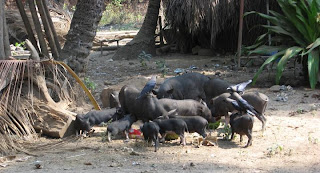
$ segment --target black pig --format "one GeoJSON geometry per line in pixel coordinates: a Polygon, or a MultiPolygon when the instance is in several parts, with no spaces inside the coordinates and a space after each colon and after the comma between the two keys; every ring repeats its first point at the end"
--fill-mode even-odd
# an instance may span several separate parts
{"type": "Polygon", "coordinates": [[[155,151],[156,153],[159,143],[158,135],[159,135],[160,128],[157,123],[150,121],[152,122],[148,122],[144,123],[142,127],[141,128],[142,134],[143,132],[144,139],[148,141],[149,145],[150,144],[152,140],[153,141],[155,145],[155,151]]]}
{"type": "Polygon", "coordinates": [[[231,140],[233,139],[234,135],[234,133],[236,133],[240,135],[240,143],[243,140],[242,135],[246,135],[248,138],[248,142],[246,146],[245,147],[251,146],[252,144],[252,131],[254,120],[254,118],[250,115],[246,114],[242,115],[239,113],[235,113],[230,116],[230,122],[232,134],[231,136],[231,140]]]}

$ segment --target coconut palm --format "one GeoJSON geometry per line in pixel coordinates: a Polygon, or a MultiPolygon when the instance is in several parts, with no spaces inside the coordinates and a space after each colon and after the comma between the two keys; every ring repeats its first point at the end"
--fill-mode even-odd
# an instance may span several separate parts
{"type": "Polygon", "coordinates": [[[138,33],[134,38],[133,40],[128,43],[123,47],[117,51],[113,58],[118,59],[116,58],[120,58],[133,59],[138,58],[139,54],[144,51],[148,54],[154,55],[155,53],[155,38],[154,40],[155,30],[157,25],[157,21],[159,13],[160,4],[161,0],[150,0],[148,6],[147,12],[143,23],[138,33]]]}
{"type": "Polygon", "coordinates": [[[71,24],[70,29],[66,37],[66,41],[60,56],[59,60],[65,60],[72,69],[77,72],[84,72],[86,63],[85,64],[84,60],[89,54],[92,47],[92,43],[94,38],[103,12],[105,8],[104,0],[79,0],[76,6],[76,10],[73,16],[71,24]]]}

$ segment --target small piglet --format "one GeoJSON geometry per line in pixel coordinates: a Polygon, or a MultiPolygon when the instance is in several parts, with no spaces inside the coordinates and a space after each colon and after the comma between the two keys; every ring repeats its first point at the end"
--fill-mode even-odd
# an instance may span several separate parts
{"type": "Polygon", "coordinates": [[[246,114],[242,115],[239,113],[235,113],[231,115],[230,119],[230,123],[232,132],[231,139],[232,140],[234,136],[234,133],[236,133],[240,135],[240,142],[242,142],[242,135],[246,135],[248,138],[248,142],[246,146],[245,147],[251,146],[252,144],[252,131],[254,120],[254,118],[250,115],[246,114]]]}
{"type": "Polygon", "coordinates": [[[94,125],[98,125],[104,122],[105,123],[111,120],[114,120],[120,118],[122,113],[120,109],[112,108],[113,109],[99,110],[92,110],[85,114],[79,114],[76,116],[75,123],[75,127],[77,135],[80,133],[80,130],[85,133],[90,131],[91,129],[94,125]]]}
{"type": "Polygon", "coordinates": [[[169,115],[170,120],[172,118],[181,119],[186,122],[189,134],[190,133],[196,132],[205,138],[207,136],[206,133],[206,128],[208,124],[208,121],[204,118],[200,116],[183,116],[169,115]]]}
{"type": "Polygon", "coordinates": [[[157,123],[151,121],[149,122],[144,123],[142,127],[141,128],[142,134],[143,132],[144,139],[148,141],[149,144],[153,141],[155,145],[155,151],[156,153],[159,143],[158,135],[159,135],[160,128],[157,123]]]}
{"type": "Polygon", "coordinates": [[[129,129],[130,129],[132,124],[136,121],[136,117],[131,115],[132,114],[126,114],[122,119],[115,121],[108,125],[107,130],[108,142],[112,141],[111,140],[111,135],[115,136],[121,132],[125,132],[126,138],[126,140],[129,140],[128,133],[129,129]]]}
{"type": "Polygon", "coordinates": [[[160,128],[160,131],[159,131],[162,137],[162,140],[165,140],[165,135],[166,137],[167,132],[175,132],[178,136],[179,134],[180,140],[180,144],[186,145],[186,142],[184,136],[184,132],[187,131],[187,126],[186,122],[180,119],[176,119],[174,118],[172,119],[155,119],[154,122],[157,123],[160,128]]]}

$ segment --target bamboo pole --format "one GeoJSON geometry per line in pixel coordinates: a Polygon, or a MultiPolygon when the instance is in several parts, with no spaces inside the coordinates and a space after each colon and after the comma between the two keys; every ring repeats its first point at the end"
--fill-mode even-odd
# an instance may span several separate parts
{"type": "Polygon", "coordinates": [[[244,5],[244,0],[240,0],[240,10],[239,25],[238,40],[238,50],[237,48],[238,56],[238,68],[240,68],[240,64],[241,50],[242,38],[243,22],[244,5]]]}

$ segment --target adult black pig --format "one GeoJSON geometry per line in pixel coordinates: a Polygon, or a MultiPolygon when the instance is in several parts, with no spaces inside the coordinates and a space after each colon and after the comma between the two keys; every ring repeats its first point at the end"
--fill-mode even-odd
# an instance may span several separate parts
{"type": "Polygon", "coordinates": [[[128,86],[126,85],[121,88],[119,95],[119,98],[122,110],[127,114],[129,113],[136,117],[139,120],[143,120],[141,121],[146,122],[150,120],[153,120],[160,116],[167,116],[168,112],[164,109],[163,105],[159,103],[159,100],[154,96],[150,94],[149,94],[137,99],[137,98],[140,93],[140,91],[136,88],[132,86],[128,86]]]}
{"type": "Polygon", "coordinates": [[[212,118],[210,109],[205,105],[197,101],[191,99],[181,100],[177,100],[165,98],[161,99],[159,99],[159,103],[162,104],[166,111],[170,111],[176,109],[176,113],[181,116],[200,116],[204,118],[209,121],[211,121],[212,118]]]}
{"type": "Polygon", "coordinates": [[[210,80],[209,79],[208,77],[199,73],[185,73],[185,74],[178,76],[170,78],[164,81],[164,83],[160,86],[158,90],[154,92],[157,96],[158,99],[164,98],[168,98],[180,100],[187,99],[191,99],[199,101],[201,100],[205,100],[206,96],[205,97],[204,87],[205,83],[210,80]]]}
{"type": "Polygon", "coordinates": [[[210,104],[210,100],[215,97],[220,95],[221,94],[229,92],[227,90],[227,88],[233,85],[224,80],[217,78],[213,78],[215,79],[211,79],[205,83],[204,88],[205,93],[206,97],[206,100],[204,100],[207,104],[208,105],[210,104]]]}

